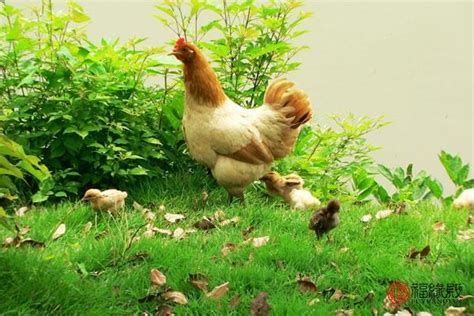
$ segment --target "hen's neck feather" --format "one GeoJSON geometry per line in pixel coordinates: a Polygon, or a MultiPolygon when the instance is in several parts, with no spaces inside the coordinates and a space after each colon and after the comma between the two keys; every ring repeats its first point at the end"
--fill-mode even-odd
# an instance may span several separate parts
{"type": "Polygon", "coordinates": [[[211,66],[204,56],[200,51],[196,51],[196,56],[190,61],[184,64],[184,78],[186,93],[198,103],[206,106],[217,107],[224,104],[227,98],[216,75],[211,66]]]}

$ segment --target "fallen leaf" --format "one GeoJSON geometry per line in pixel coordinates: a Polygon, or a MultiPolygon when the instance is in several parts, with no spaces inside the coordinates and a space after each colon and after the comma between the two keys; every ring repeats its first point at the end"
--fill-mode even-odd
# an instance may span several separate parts
{"type": "Polygon", "coordinates": [[[372,316],[378,316],[379,314],[378,310],[374,307],[371,309],[372,316]]]}
{"type": "Polygon", "coordinates": [[[335,316],[352,316],[353,314],[353,310],[348,310],[340,309],[335,312],[335,316]]]}
{"type": "Polygon", "coordinates": [[[230,219],[223,220],[219,225],[222,226],[230,225],[230,224],[234,225],[240,221],[240,219],[237,215],[236,217],[234,217],[230,219]]]}
{"type": "Polygon", "coordinates": [[[54,233],[53,234],[52,239],[55,240],[56,240],[65,234],[66,230],[66,225],[63,223],[61,223],[56,229],[54,233]]]}
{"type": "Polygon", "coordinates": [[[216,227],[209,218],[205,217],[203,217],[203,219],[195,223],[193,226],[199,229],[203,230],[207,230],[212,229],[216,227]]]}
{"type": "Polygon", "coordinates": [[[174,235],[172,234],[174,233],[170,230],[166,229],[162,229],[154,227],[153,226],[153,231],[160,234],[170,236],[174,235]]]}
{"type": "Polygon", "coordinates": [[[268,242],[270,238],[269,236],[263,236],[265,237],[260,237],[254,238],[252,239],[252,243],[253,247],[261,247],[268,243],[268,242]]]}
{"type": "Polygon", "coordinates": [[[147,209],[146,210],[145,212],[144,210],[143,216],[145,220],[151,222],[155,221],[156,217],[156,216],[151,210],[147,209]]]}
{"type": "Polygon", "coordinates": [[[407,309],[403,309],[403,310],[398,311],[396,315],[399,316],[413,316],[412,312],[411,311],[407,309]]]}
{"type": "Polygon", "coordinates": [[[399,309],[399,305],[394,304],[389,298],[390,297],[386,296],[383,302],[383,308],[387,311],[392,314],[395,314],[399,309]]]}
{"type": "Polygon", "coordinates": [[[433,316],[431,313],[423,311],[419,312],[415,315],[418,316],[433,316]]]}
{"type": "Polygon", "coordinates": [[[162,213],[166,211],[166,209],[165,205],[161,204],[158,209],[160,213],[162,213]]]}
{"type": "Polygon", "coordinates": [[[298,275],[297,278],[297,284],[301,292],[305,293],[306,292],[317,292],[317,288],[313,281],[308,277],[303,277],[300,275],[298,275]]]}
{"type": "Polygon", "coordinates": [[[134,201],[132,204],[132,207],[137,210],[141,210],[140,211],[144,209],[144,207],[140,204],[138,202],[134,201]]]}
{"type": "Polygon", "coordinates": [[[171,301],[178,304],[184,305],[188,302],[186,297],[183,293],[175,291],[168,291],[164,293],[163,292],[162,297],[166,300],[171,301]]]}
{"type": "Polygon", "coordinates": [[[229,302],[229,306],[231,309],[235,309],[240,302],[240,296],[239,294],[235,294],[230,300],[229,302]]]}
{"type": "Polygon", "coordinates": [[[344,295],[340,289],[336,289],[332,296],[331,295],[330,300],[337,301],[341,299],[344,295]]]}
{"type": "Polygon", "coordinates": [[[382,219],[390,216],[394,211],[392,210],[380,210],[382,211],[378,211],[375,216],[378,219],[382,219]]]}
{"type": "Polygon", "coordinates": [[[42,249],[46,247],[45,243],[43,242],[34,240],[30,238],[27,238],[22,240],[15,246],[17,247],[30,246],[36,248],[40,248],[42,249]]]}
{"type": "Polygon", "coordinates": [[[254,227],[255,226],[251,225],[246,228],[247,229],[242,230],[242,236],[245,238],[247,238],[250,233],[253,232],[254,228],[254,227]]]}
{"type": "Polygon", "coordinates": [[[461,295],[456,299],[459,301],[461,301],[469,299],[474,298],[474,295],[461,295]]]}
{"type": "Polygon", "coordinates": [[[367,295],[364,298],[364,302],[366,303],[370,303],[374,300],[375,296],[375,295],[374,291],[369,291],[367,295]]]}
{"type": "Polygon", "coordinates": [[[230,252],[234,251],[237,247],[237,245],[233,243],[226,243],[221,250],[221,253],[224,257],[230,254],[230,252]]]}
{"type": "Polygon", "coordinates": [[[474,238],[474,229],[466,229],[468,230],[460,231],[459,231],[457,236],[457,240],[462,242],[465,241],[469,240],[474,238]]]}
{"type": "Polygon", "coordinates": [[[422,259],[426,257],[430,252],[430,247],[428,244],[427,246],[423,248],[420,252],[420,259],[422,259]]]}
{"type": "Polygon", "coordinates": [[[269,314],[271,307],[267,302],[268,294],[267,292],[261,292],[252,300],[251,305],[251,316],[266,316],[269,314]]]}
{"type": "Polygon", "coordinates": [[[161,286],[165,284],[166,284],[166,277],[162,272],[157,269],[152,269],[150,272],[150,280],[153,285],[157,286],[161,286]]]}
{"type": "Polygon", "coordinates": [[[315,304],[320,302],[320,299],[319,298],[316,298],[309,300],[307,303],[308,306],[312,306],[315,305],[315,304]]]}
{"type": "Polygon", "coordinates": [[[84,226],[83,231],[84,233],[88,233],[91,229],[93,225],[94,224],[91,221],[87,222],[84,226]]]}
{"type": "Polygon", "coordinates": [[[432,227],[434,231],[444,231],[445,229],[445,224],[441,222],[436,222],[432,227]]]}
{"type": "Polygon", "coordinates": [[[218,209],[214,214],[212,219],[215,221],[218,221],[224,218],[225,218],[225,213],[222,209],[218,209]]]}
{"type": "Polygon", "coordinates": [[[185,233],[188,234],[197,232],[197,230],[196,229],[188,228],[189,229],[185,229],[185,233]]]}
{"type": "Polygon", "coordinates": [[[181,214],[177,214],[167,213],[164,216],[164,217],[167,221],[171,223],[175,223],[181,220],[185,219],[185,216],[181,214]]]}
{"type": "Polygon", "coordinates": [[[180,228],[177,228],[173,233],[173,238],[180,240],[185,238],[186,233],[185,233],[184,229],[180,228]]]}
{"type": "Polygon", "coordinates": [[[202,195],[201,197],[204,204],[207,202],[209,196],[208,192],[204,191],[203,193],[202,191],[202,195]]]}
{"type": "Polygon", "coordinates": [[[344,247],[339,250],[340,252],[341,253],[345,253],[349,251],[349,248],[348,247],[344,247]]]}
{"type": "Polygon", "coordinates": [[[154,229],[156,227],[152,226],[154,225],[150,223],[145,226],[145,230],[142,236],[146,238],[150,238],[154,236],[155,236],[156,232],[154,229]]]}
{"type": "Polygon", "coordinates": [[[29,208],[24,206],[25,207],[22,207],[18,208],[15,212],[16,216],[21,217],[23,217],[28,210],[29,212],[29,208]]]}
{"type": "Polygon", "coordinates": [[[2,245],[5,247],[8,247],[13,246],[17,244],[16,238],[8,237],[3,241],[2,245]]]}
{"type": "Polygon", "coordinates": [[[212,291],[206,294],[207,297],[214,299],[218,299],[224,295],[229,291],[229,283],[227,282],[225,283],[215,287],[212,291]]]}
{"type": "Polygon", "coordinates": [[[25,235],[29,232],[30,232],[31,228],[30,226],[25,226],[21,228],[18,233],[19,233],[20,236],[24,236],[25,235]]]}
{"type": "Polygon", "coordinates": [[[361,220],[363,223],[367,223],[371,221],[373,217],[371,214],[367,214],[367,215],[362,216],[361,220]]]}
{"type": "Polygon", "coordinates": [[[444,315],[447,316],[460,316],[465,315],[466,307],[456,307],[450,306],[449,308],[445,310],[444,315]]]}
{"type": "Polygon", "coordinates": [[[160,306],[155,310],[155,316],[169,316],[174,315],[172,309],[172,307],[166,304],[164,304],[160,306]]]}
{"type": "Polygon", "coordinates": [[[197,274],[190,274],[189,276],[189,280],[192,285],[197,288],[203,291],[203,292],[207,292],[207,290],[208,280],[206,276],[200,273],[195,273],[197,274]]]}

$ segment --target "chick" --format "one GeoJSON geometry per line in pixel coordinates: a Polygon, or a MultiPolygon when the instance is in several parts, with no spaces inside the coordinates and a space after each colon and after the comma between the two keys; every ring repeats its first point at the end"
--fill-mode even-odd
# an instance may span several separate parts
{"type": "Polygon", "coordinates": [[[296,174],[290,174],[284,177],[275,172],[270,172],[260,179],[266,184],[267,191],[271,196],[282,196],[289,205],[294,209],[301,209],[316,208],[320,206],[320,201],[312,195],[310,191],[303,188],[304,180],[296,174]]]}
{"type": "Polygon", "coordinates": [[[339,201],[335,200],[331,200],[326,207],[321,208],[312,215],[310,219],[309,229],[314,230],[319,240],[324,234],[325,234],[336,227],[339,223],[339,218],[338,214],[340,209],[340,205],[339,201]]]}
{"type": "Polygon", "coordinates": [[[90,189],[86,191],[82,201],[90,201],[91,205],[94,210],[111,212],[112,213],[124,207],[124,201],[127,196],[127,192],[121,191],[115,189],[111,189],[103,191],[96,189],[90,189]]]}
{"type": "Polygon", "coordinates": [[[474,188],[472,189],[468,189],[463,191],[459,196],[459,197],[454,200],[453,204],[454,208],[458,209],[463,208],[467,208],[471,210],[472,211],[474,211],[474,188]]]}

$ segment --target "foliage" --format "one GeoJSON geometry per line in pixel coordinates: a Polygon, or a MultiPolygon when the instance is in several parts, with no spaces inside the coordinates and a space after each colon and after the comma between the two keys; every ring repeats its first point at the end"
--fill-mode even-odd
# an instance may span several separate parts
{"type": "Polygon", "coordinates": [[[163,25],[169,28],[178,36],[183,36],[186,40],[193,41],[210,52],[210,58],[215,64],[215,68],[220,78],[227,95],[240,104],[253,107],[261,104],[267,83],[271,78],[276,77],[298,68],[301,63],[293,61],[294,56],[307,47],[294,44],[292,40],[308,32],[299,28],[304,21],[313,13],[300,11],[303,3],[295,0],[271,1],[261,4],[254,0],[241,1],[235,0],[218,2],[198,1],[167,0],[155,7],[160,11],[157,17],[163,25]],[[206,15],[206,22],[201,22],[200,17],[206,15]]]}
{"type": "MultiPolygon", "coordinates": [[[[307,126],[302,130],[292,155],[276,163],[276,169],[282,173],[297,172],[304,178],[307,186],[313,190],[318,197],[328,199],[340,195],[352,195],[348,184],[356,173],[361,173],[375,163],[369,154],[378,148],[367,143],[365,135],[386,125],[382,117],[372,118],[364,117],[357,119],[352,115],[342,118],[335,116],[330,117],[339,129],[317,125],[313,128],[307,126]]],[[[362,200],[366,198],[366,193],[359,193],[362,200]]]]}
{"type": "Polygon", "coordinates": [[[470,169],[469,164],[464,164],[460,156],[456,155],[452,155],[442,150],[438,157],[449,177],[452,181],[456,187],[456,191],[454,195],[446,197],[444,201],[445,203],[449,204],[453,201],[454,197],[458,196],[463,190],[468,189],[474,187],[474,179],[468,179],[470,169]]]}
{"type": "Polygon", "coordinates": [[[52,195],[63,196],[77,193],[80,188],[90,185],[123,185],[143,175],[155,176],[173,167],[173,161],[184,161],[184,143],[179,127],[182,105],[172,74],[177,72],[177,61],[161,55],[162,48],[139,49],[142,39],[133,40],[121,45],[118,40],[109,41],[103,40],[97,44],[89,42],[82,25],[90,19],[79,5],[70,2],[67,13],[54,13],[51,1],[43,1],[41,8],[33,9],[33,20],[21,11],[9,5],[0,6],[0,16],[7,22],[0,26],[0,75],[4,77],[0,84],[1,123],[5,134],[22,144],[28,151],[42,158],[54,175],[54,181],[49,181],[36,198],[37,203],[52,195]],[[145,84],[149,78],[159,75],[164,81],[155,85],[145,84]]]}
{"type": "Polygon", "coordinates": [[[26,181],[29,177],[37,181],[40,187],[51,178],[51,176],[47,167],[41,164],[39,159],[35,156],[26,154],[21,146],[8,138],[4,135],[0,134],[0,200],[4,200],[11,201],[17,198],[18,188],[14,179],[26,181]]]}

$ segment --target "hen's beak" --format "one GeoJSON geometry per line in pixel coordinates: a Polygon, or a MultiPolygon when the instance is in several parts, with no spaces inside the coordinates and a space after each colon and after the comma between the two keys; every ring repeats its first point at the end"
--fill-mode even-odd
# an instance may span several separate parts
{"type": "Polygon", "coordinates": [[[168,55],[177,56],[181,55],[181,53],[176,50],[174,50],[169,53],[168,54],[168,55]]]}

